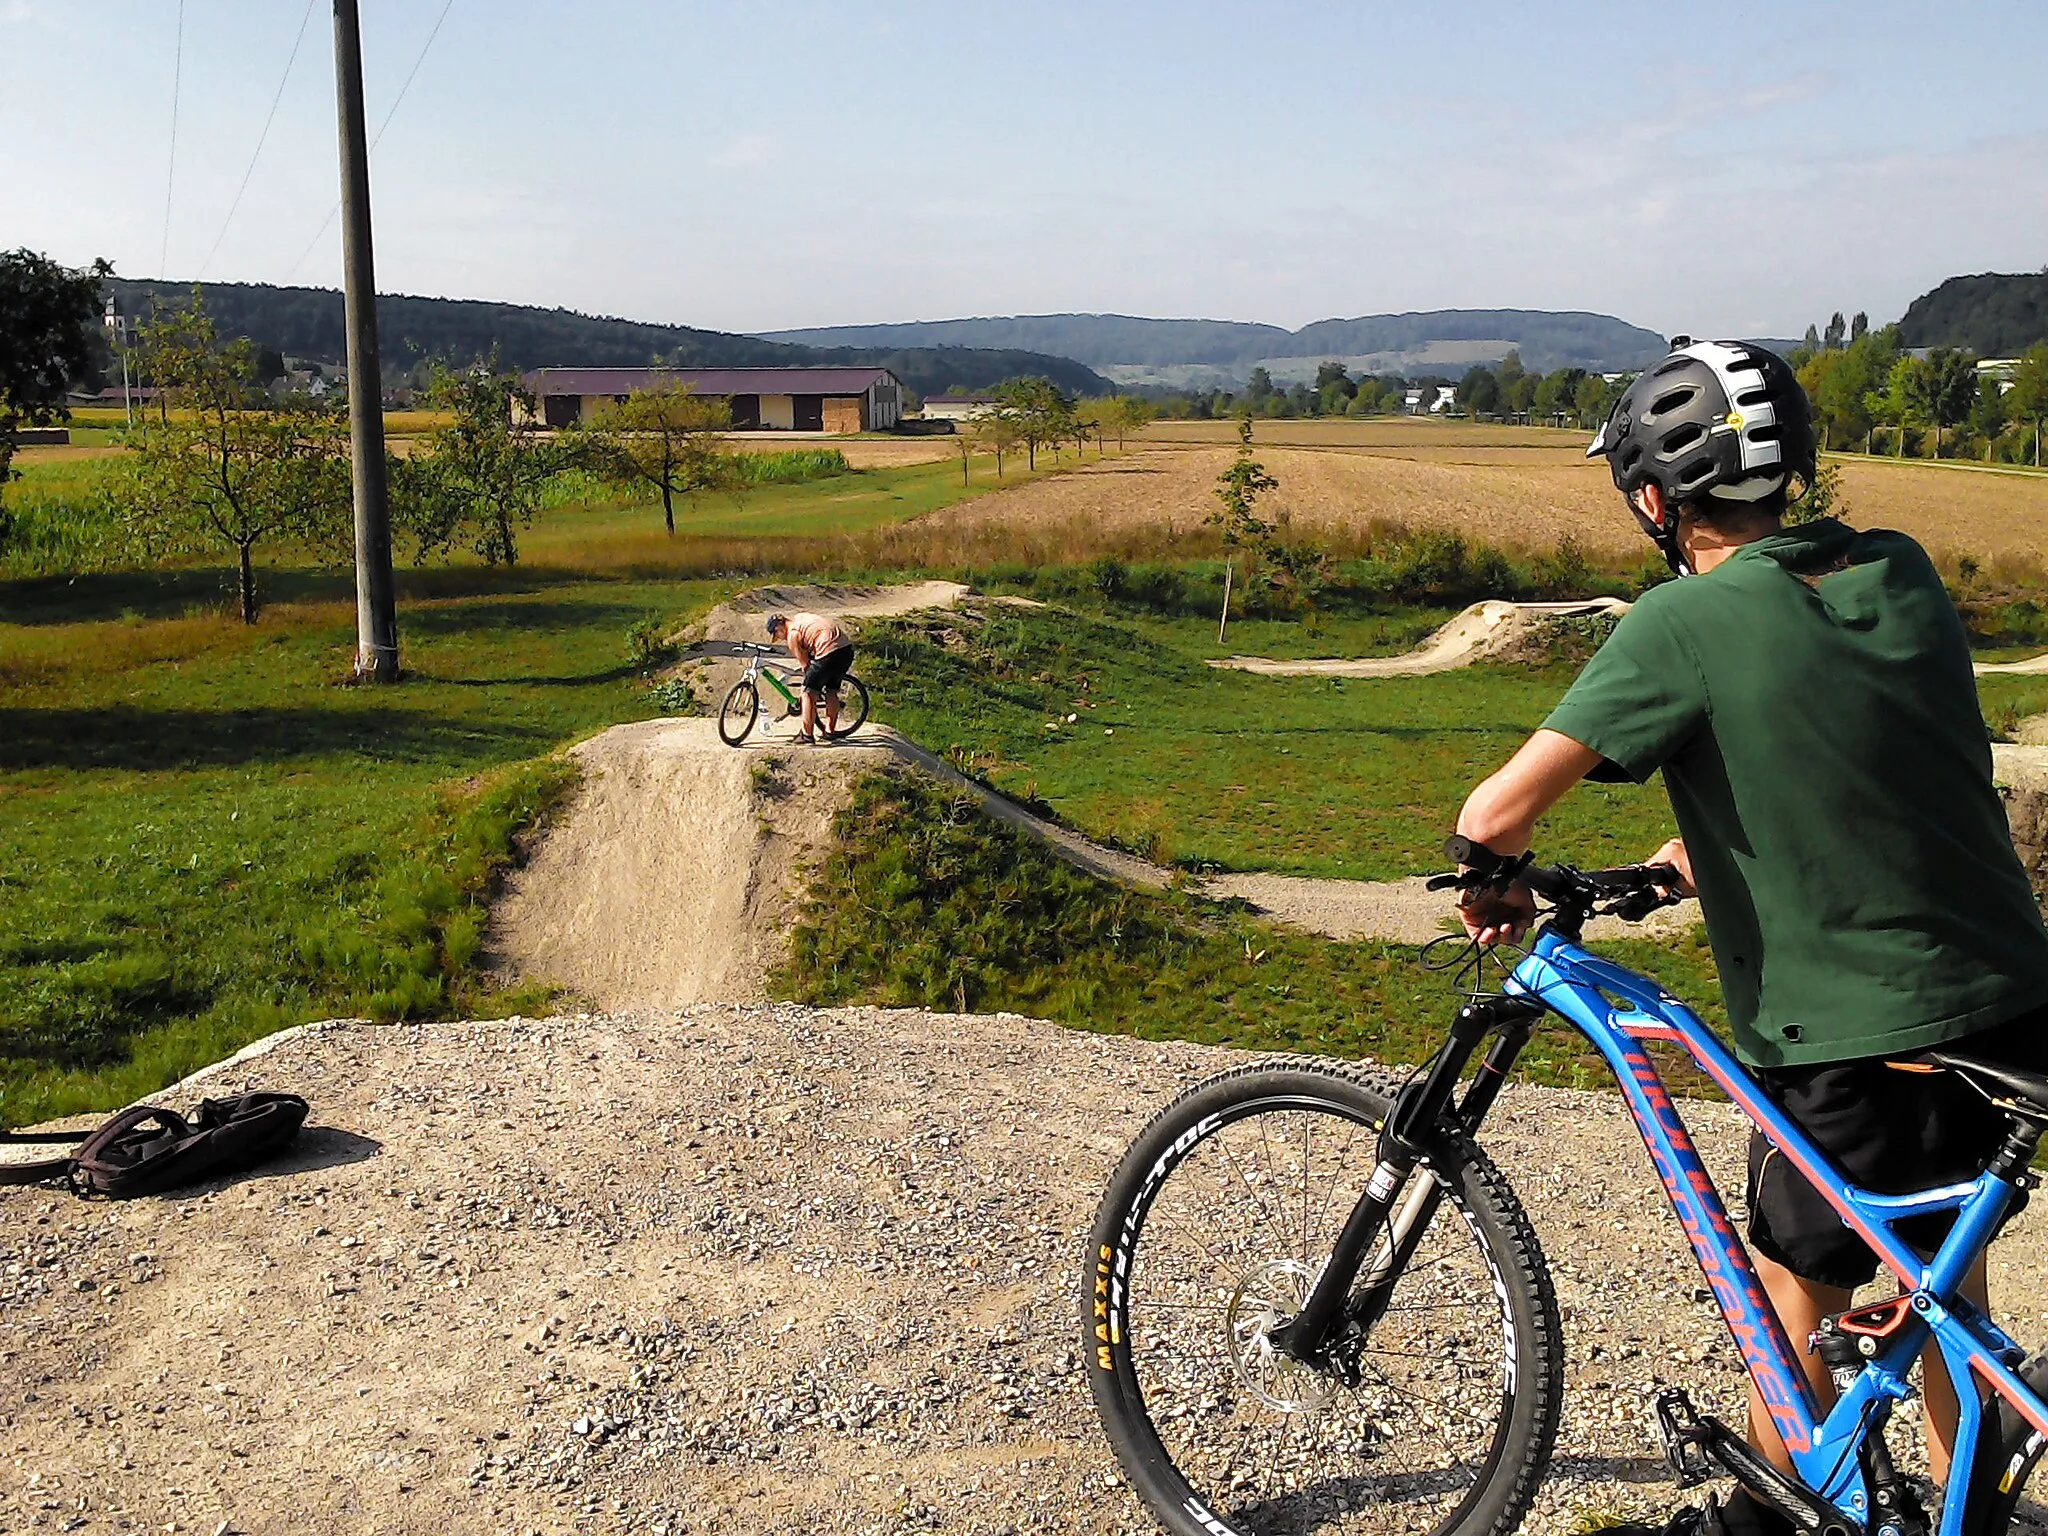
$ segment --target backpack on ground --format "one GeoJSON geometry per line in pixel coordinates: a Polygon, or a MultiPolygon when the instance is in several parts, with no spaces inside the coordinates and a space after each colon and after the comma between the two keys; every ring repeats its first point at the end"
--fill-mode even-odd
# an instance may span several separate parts
{"type": "MultiPolygon", "coordinates": [[[[23,1163],[0,1163],[0,1184],[23,1184],[63,1176],[75,1195],[126,1198],[147,1195],[255,1166],[285,1148],[300,1130],[310,1107],[303,1097],[286,1093],[253,1092],[226,1099],[202,1101],[190,1121],[163,1106],[140,1105],[124,1110],[85,1137],[81,1145],[65,1156],[23,1163]]],[[[75,1133],[9,1133],[5,1140],[43,1142],[74,1140],[75,1133]]]]}

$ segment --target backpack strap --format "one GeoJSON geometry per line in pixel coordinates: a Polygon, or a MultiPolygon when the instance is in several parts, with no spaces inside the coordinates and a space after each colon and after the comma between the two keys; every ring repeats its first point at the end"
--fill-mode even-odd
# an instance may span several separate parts
{"type": "MultiPolygon", "coordinates": [[[[68,1173],[76,1147],[60,1156],[30,1160],[0,1160],[0,1186],[24,1185],[41,1182],[68,1173]]],[[[33,1132],[6,1130],[0,1132],[0,1145],[59,1144],[80,1144],[93,1133],[87,1130],[33,1132]]]]}
{"type": "Polygon", "coordinates": [[[192,1135],[184,1118],[163,1106],[140,1104],[121,1111],[96,1130],[74,1153],[66,1170],[66,1179],[73,1193],[83,1198],[97,1192],[107,1192],[108,1181],[119,1177],[132,1166],[137,1154],[147,1155],[146,1149],[159,1145],[167,1147],[192,1135]],[[115,1161],[106,1154],[119,1143],[128,1156],[115,1161]],[[159,1122],[155,1129],[143,1132],[140,1128],[153,1119],[159,1122]]]}

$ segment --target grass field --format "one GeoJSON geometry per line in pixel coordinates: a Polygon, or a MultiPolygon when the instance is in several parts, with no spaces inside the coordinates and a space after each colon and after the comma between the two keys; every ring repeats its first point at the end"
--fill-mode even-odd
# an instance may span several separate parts
{"type": "MultiPolygon", "coordinates": [[[[885,717],[934,750],[946,752],[1016,798],[1038,803],[1088,833],[1187,868],[1273,871],[1334,878],[1387,879],[1441,868],[1441,843],[1465,794],[1536,727],[1569,682],[1573,669],[1478,668],[1429,678],[1350,680],[1263,677],[1202,666],[1215,638],[1199,621],[1134,623],[1048,611],[997,611],[980,625],[911,619],[876,627],[864,650],[861,673],[889,705],[885,717]]],[[[1546,823],[1545,855],[1604,866],[1644,857],[1671,834],[1667,805],[1657,788],[1585,786],[1546,823]]]]}
{"type": "MultiPolygon", "coordinates": [[[[1585,516],[1623,522],[1611,490],[1553,433],[1315,422],[1259,428],[1294,524],[1370,550],[1313,616],[1238,620],[1216,641],[1214,533],[1201,525],[1226,445],[1151,443],[1035,476],[929,456],[931,445],[878,443],[872,468],[690,507],[671,541],[651,504],[569,504],[542,513],[511,572],[461,560],[400,572],[402,641],[413,680],[389,693],[343,686],[353,632],[347,574],[298,557],[265,561],[263,622],[248,629],[222,616],[228,583],[218,563],[91,572],[104,550],[45,548],[41,575],[0,584],[0,1117],[11,1121],[126,1099],[280,1024],[329,1013],[472,1011],[535,1004],[488,993],[474,955],[492,871],[563,783],[550,752],[610,723],[655,712],[627,656],[631,625],[681,626],[724,592],[762,577],[960,575],[1078,607],[874,631],[863,664],[884,719],[1088,832],[1185,865],[1380,879],[1429,868],[1461,795],[1543,717],[1572,668],[1481,668],[1432,679],[1331,681],[1221,673],[1200,664],[1218,653],[1364,654],[1408,648],[1465,598],[1420,574],[1444,549],[1390,538],[1389,525],[1515,531],[1522,547],[1585,516]]],[[[912,906],[877,905],[886,927],[827,912],[816,926],[848,995],[945,1003],[964,985],[985,1006],[1029,1006],[1068,1020],[1263,1045],[1369,1050],[1441,993],[1387,948],[1256,937],[1243,916],[1171,898],[1143,909],[1159,949],[1120,954],[1123,929],[1071,888],[1031,920],[1079,936],[1065,972],[1024,939],[1014,957],[949,902],[939,866],[909,863],[894,890],[957,931],[978,982],[926,959],[893,967],[872,958],[878,934],[912,921],[912,906]]],[[[1580,790],[1545,829],[1544,851],[1592,864],[1640,857],[1669,830],[1657,789],[1580,790]]],[[[2003,558],[2018,571],[2042,514],[2040,482],[1909,464],[1860,467],[1914,498],[1954,484],[1989,499],[1954,528],[2001,527],[2003,558]]],[[[110,472],[102,450],[30,460],[5,497],[16,527],[58,530],[110,472]]],[[[1987,711],[2048,711],[2048,680],[1985,679],[1987,711]]],[[[1652,961],[1695,997],[1711,972],[1694,944],[1652,961]]],[[[877,855],[901,861],[901,810],[868,802],[877,855]]],[[[1640,566],[1643,549],[1624,523],[1613,568],[1640,566]]]]}

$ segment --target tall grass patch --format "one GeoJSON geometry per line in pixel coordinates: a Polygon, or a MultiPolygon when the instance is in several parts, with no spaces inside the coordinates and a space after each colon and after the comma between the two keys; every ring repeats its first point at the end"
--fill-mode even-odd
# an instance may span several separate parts
{"type": "MultiPolygon", "coordinates": [[[[1413,1063],[1438,1047],[1458,1000],[1442,978],[1420,970],[1411,946],[1337,942],[1273,927],[1230,905],[1115,886],[1080,872],[1026,835],[987,817],[974,798],[914,774],[883,774],[864,780],[835,824],[836,841],[803,905],[790,960],[772,981],[777,994],[808,1003],[913,1006],[955,1011],[1017,1011],[1107,1033],[1413,1063]]],[[[1562,1027],[1540,1031],[1523,1060],[1539,1080],[1589,1085],[1603,1076],[1598,1060],[1575,1035],[1562,1027]]],[[[1704,1004],[1715,988],[1697,949],[1628,944],[1614,950],[1704,1004]]]]}

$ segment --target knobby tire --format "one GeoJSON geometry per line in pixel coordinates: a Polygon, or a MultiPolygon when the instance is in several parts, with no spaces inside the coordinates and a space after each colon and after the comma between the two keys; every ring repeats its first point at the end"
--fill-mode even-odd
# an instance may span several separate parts
{"type": "Polygon", "coordinates": [[[742,744],[752,731],[758,715],[759,697],[756,686],[749,680],[743,679],[730,690],[722,704],[718,720],[718,728],[721,739],[728,745],[736,747],[742,744]]]}
{"type": "Polygon", "coordinates": [[[1091,1235],[1082,1301],[1085,1369],[1110,1442],[1133,1489],[1174,1536],[1221,1536],[1315,1529],[1321,1536],[1429,1531],[1432,1536],[1508,1536],[1527,1514],[1550,1456],[1562,1403],[1562,1336],[1550,1277],[1531,1225],[1505,1180],[1468,1136],[1446,1128],[1431,1137],[1414,1179],[1433,1178],[1441,1198],[1417,1252],[1364,1345],[1364,1369],[1379,1373],[1345,1396],[1335,1379],[1284,1359],[1264,1378],[1244,1365],[1279,1357],[1244,1347],[1246,1317],[1285,1315],[1269,1298],[1310,1282],[1353,1201],[1347,1179],[1362,1189],[1393,1094],[1388,1085],[1330,1067],[1272,1063],[1241,1068],[1194,1087],[1157,1115],[1132,1145],[1110,1183],[1091,1235]],[[1319,1126],[1345,1142],[1326,1194],[1339,1210],[1315,1202],[1313,1137],[1319,1126]],[[1388,1461],[1404,1433],[1421,1443],[1416,1455],[1456,1464],[1420,1473],[1388,1461]],[[1206,1245],[1189,1213],[1241,1203],[1244,1221],[1218,1220],[1206,1245]],[[1303,1143],[1298,1197],[1283,1147],[1298,1121],[1303,1143]],[[1459,1330],[1458,1307],[1483,1324],[1459,1330]],[[1300,1470],[1319,1457],[1329,1465],[1319,1476],[1300,1470]],[[1469,1459],[1452,1441],[1473,1434],[1469,1459]],[[1299,1198],[1299,1231],[1286,1207],[1299,1198]],[[1162,1401],[1147,1403],[1146,1376],[1162,1401]]]}
{"type": "Polygon", "coordinates": [[[841,682],[841,707],[839,729],[824,731],[822,717],[819,723],[821,732],[834,740],[843,740],[858,731],[868,718],[870,703],[868,691],[860,679],[850,673],[841,682]]]}

